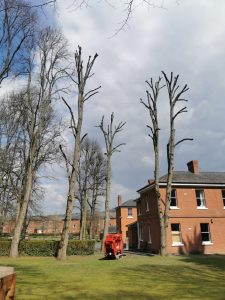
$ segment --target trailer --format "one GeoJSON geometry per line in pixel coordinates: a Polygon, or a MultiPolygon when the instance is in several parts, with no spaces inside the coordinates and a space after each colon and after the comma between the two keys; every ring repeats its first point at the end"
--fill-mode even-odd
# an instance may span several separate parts
{"type": "Polygon", "coordinates": [[[117,234],[107,234],[104,243],[104,253],[106,258],[112,258],[117,259],[123,256],[123,245],[122,234],[115,233],[117,234]]]}

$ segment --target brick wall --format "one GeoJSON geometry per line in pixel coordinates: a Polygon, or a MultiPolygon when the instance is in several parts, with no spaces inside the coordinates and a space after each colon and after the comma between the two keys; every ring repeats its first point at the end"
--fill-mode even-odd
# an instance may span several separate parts
{"type": "MultiPolygon", "coordinates": [[[[176,186],[177,200],[177,208],[170,209],[170,218],[168,230],[168,253],[187,253],[191,252],[214,253],[225,253],[225,240],[224,236],[225,228],[225,212],[221,189],[217,188],[201,187],[196,188],[204,191],[206,205],[205,209],[197,207],[197,203],[195,189],[194,187],[176,186]],[[179,224],[182,243],[178,246],[174,246],[175,243],[172,243],[172,239],[171,224],[179,224]],[[210,239],[210,243],[203,245],[202,242],[201,224],[208,224],[210,239]]],[[[155,252],[159,252],[160,247],[159,234],[159,222],[157,212],[157,206],[155,192],[153,189],[142,193],[138,205],[138,210],[141,209],[141,213],[138,217],[138,222],[142,227],[142,231],[143,238],[139,243],[140,249],[155,252]],[[149,243],[149,237],[148,226],[150,226],[151,236],[151,243],[149,243]],[[146,208],[146,201],[149,201],[149,212],[146,208]]],[[[161,187],[162,200],[165,200],[166,189],[161,187]]]]}
{"type": "Polygon", "coordinates": [[[120,206],[122,207],[117,207],[116,212],[117,225],[117,229],[118,233],[122,233],[123,242],[125,243],[128,236],[128,229],[127,225],[128,225],[137,221],[137,211],[136,207],[130,207],[131,210],[132,208],[132,216],[128,216],[128,207],[124,207],[120,206]]]}

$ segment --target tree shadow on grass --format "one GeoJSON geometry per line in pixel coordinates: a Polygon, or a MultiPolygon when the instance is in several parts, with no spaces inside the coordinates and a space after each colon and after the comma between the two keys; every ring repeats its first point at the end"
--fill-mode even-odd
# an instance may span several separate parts
{"type": "Polygon", "coordinates": [[[161,259],[160,257],[151,258],[137,257],[129,257],[125,260],[115,262],[94,264],[89,266],[94,260],[87,260],[83,268],[88,271],[82,273],[82,269],[76,269],[76,264],[72,262],[64,265],[52,263],[50,267],[53,269],[49,273],[49,266],[42,263],[40,266],[36,264],[26,265],[17,262],[10,264],[16,268],[18,288],[16,294],[18,300],[37,300],[42,299],[89,300],[112,300],[116,299],[131,300],[182,300],[186,299],[203,300],[224,300],[225,291],[224,280],[224,265],[220,262],[224,260],[224,256],[195,256],[186,257],[169,257],[161,259]],[[95,274],[94,267],[100,268],[95,274]],[[73,277],[73,272],[79,275],[73,277]],[[220,265],[220,269],[216,268],[220,265]]]}
{"type": "Polygon", "coordinates": [[[204,255],[195,255],[183,256],[182,259],[184,262],[189,263],[193,263],[199,265],[200,265],[211,268],[211,269],[223,271],[225,272],[225,255],[219,254],[213,254],[215,255],[210,254],[206,255],[206,254],[204,255]]]}
{"type": "MultiPolygon", "coordinates": [[[[224,279],[224,273],[212,271],[201,273],[200,269],[185,264],[183,265],[141,265],[136,268],[127,268],[121,271],[121,273],[116,277],[117,285],[121,282],[125,283],[127,290],[132,290],[135,285],[140,287],[139,298],[142,292],[144,296],[140,299],[186,299],[208,299],[224,299],[225,292],[224,279]],[[146,294],[146,298],[145,297],[144,293],[146,294]]],[[[134,300],[135,298],[129,298],[134,300]]],[[[137,296],[136,299],[139,299],[137,296]]]]}

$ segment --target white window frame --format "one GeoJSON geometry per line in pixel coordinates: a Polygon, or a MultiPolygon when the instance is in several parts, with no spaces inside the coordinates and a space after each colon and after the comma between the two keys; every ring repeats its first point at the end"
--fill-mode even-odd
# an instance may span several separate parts
{"type": "Polygon", "coordinates": [[[171,234],[172,242],[172,246],[184,246],[183,242],[182,241],[181,228],[180,223],[171,223],[171,234]],[[172,225],[178,225],[179,227],[179,235],[180,241],[178,242],[173,242],[173,232],[176,232],[172,230],[172,225]]]}
{"type": "Polygon", "coordinates": [[[139,224],[139,240],[142,241],[143,241],[143,228],[142,224],[139,224]]]}
{"type": "Polygon", "coordinates": [[[146,212],[149,212],[149,206],[148,199],[146,199],[146,212]]]}
{"type": "Polygon", "coordinates": [[[137,206],[138,206],[138,215],[141,215],[141,202],[139,202],[137,206]]]}
{"type": "Polygon", "coordinates": [[[148,225],[148,244],[152,244],[151,231],[150,225],[148,225]]]}
{"type": "Polygon", "coordinates": [[[127,218],[133,218],[133,212],[132,207],[128,207],[127,210],[127,214],[128,212],[127,218]],[[131,212],[131,214],[128,213],[131,212]]]}
{"type": "Polygon", "coordinates": [[[197,189],[195,190],[197,205],[197,209],[208,209],[206,206],[206,202],[204,190],[197,189]],[[200,205],[198,205],[198,200],[200,201],[200,205]],[[197,192],[199,192],[200,193],[198,197],[197,192]]]}
{"type": "Polygon", "coordinates": [[[225,190],[221,190],[222,197],[223,201],[224,208],[225,210],[225,190]]]}
{"type": "Polygon", "coordinates": [[[211,240],[211,236],[209,223],[200,223],[201,237],[202,239],[202,234],[208,234],[209,238],[209,240],[207,241],[203,241],[203,238],[202,241],[202,245],[211,245],[213,244],[211,240]],[[208,226],[208,231],[202,231],[201,224],[204,224],[208,226]]]}
{"type": "Polygon", "coordinates": [[[171,198],[172,200],[172,198],[176,200],[176,205],[175,206],[171,205],[171,200],[170,201],[170,209],[179,209],[178,204],[177,194],[177,190],[176,189],[172,189],[171,192],[172,195],[172,191],[175,191],[175,197],[170,196],[172,197],[171,198]]]}

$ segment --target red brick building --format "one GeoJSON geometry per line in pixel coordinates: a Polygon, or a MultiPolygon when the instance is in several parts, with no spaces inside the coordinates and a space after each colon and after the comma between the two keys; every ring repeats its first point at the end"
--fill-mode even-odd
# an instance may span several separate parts
{"type": "MultiPolygon", "coordinates": [[[[61,233],[63,228],[64,218],[62,215],[50,215],[48,216],[36,216],[30,217],[26,232],[29,234],[56,234],[56,235],[61,233]]],[[[78,215],[77,214],[73,214],[70,226],[70,233],[77,234],[79,233],[80,229],[80,220],[78,215]]],[[[8,220],[4,225],[3,229],[3,233],[12,234],[13,234],[14,230],[15,223],[14,220],[8,220]]]]}
{"type": "MultiPolygon", "coordinates": [[[[198,167],[198,161],[195,160],[188,163],[188,171],[174,171],[172,186],[170,211],[170,215],[167,244],[169,253],[225,253],[225,172],[199,172],[198,167]]],[[[138,190],[140,197],[137,201],[137,208],[138,214],[137,229],[138,241],[137,248],[146,251],[158,253],[160,248],[160,232],[154,181],[149,181],[148,185],[138,190]]],[[[162,197],[163,202],[166,196],[166,185],[167,175],[160,177],[160,190],[162,197]]],[[[129,233],[132,234],[135,230],[135,226],[129,226],[129,233]]]]}
{"type": "MultiPolygon", "coordinates": [[[[29,234],[54,234],[56,235],[61,233],[63,228],[64,220],[64,215],[50,215],[48,216],[34,216],[29,219],[29,221],[26,232],[29,234]]],[[[94,232],[96,236],[100,237],[101,232],[103,231],[104,225],[104,212],[97,212],[95,217],[94,228],[94,232]]],[[[80,218],[79,214],[74,214],[73,213],[69,232],[73,234],[80,234],[80,218]]],[[[3,233],[8,234],[13,234],[14,230],[15,224],[14,220],[9,220],[5,222],[3,229],[3,233]]],[[[116,231],[116,213],[115,209],[111,209],[110,214],[109,229],[112,231],[116,231]]]]}
{"type": "Polygon", "coordinates": [[[116,208],[116,221],[117,231],[118,233],[122,233],[123,243],[127,245],[126,246],[127,248],[129,243],[128,230],[128,225],[129,225],[136,222],[137,220],[137,214],[136,201],[134,200],[129,200],[125,202],[122,203],[122,197],[120,194],[118,197],[118,205],[116,208]]]}

